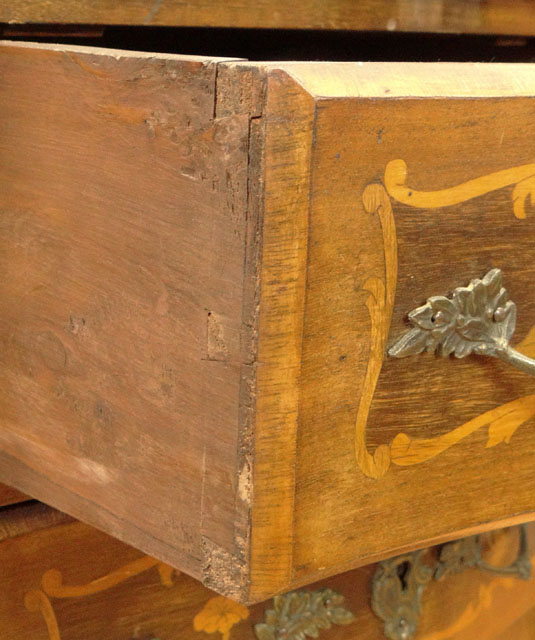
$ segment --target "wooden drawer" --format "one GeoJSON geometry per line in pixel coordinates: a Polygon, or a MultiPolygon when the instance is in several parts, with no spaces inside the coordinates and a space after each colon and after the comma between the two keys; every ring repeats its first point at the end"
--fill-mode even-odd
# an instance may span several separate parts
{"type": "Polygon", "coordinates": [[[150,0],[140,0],[118,3],[113,0],[101,0],[97,3],[86,0],[50,0],[45,3],[38,0],[11,0],[0,6],[0,21],[11,24],[46,23],[97,25],[156,25],[214,27],[238,27],[272,29],[319,29],[328,30],[452,32],[457,33],[535,35],[535,18],[531,0],[491,0],[475,3],[469,0],[450,0],[446,3],[436,1],[431,3],[419,0],[331,0],[328,4],[319,0],[296,0],[282,10],[278,0],[262,0],[255,2],[238,2],[226,0],[209,0],[201,4],[195,1],[171,0],[157,4],[150,0]]]}
{"type": "Polygon", "coordinates": [[[535,355],[535,242],[533,138],[534,65],[258,63],[5,42],[1,50],[0,222],[2,283],[0,292],[1,364],[0,479],[202,580],[207,586],[235,599],[251,602],[402,551],[508,523],[526,521],[534,512],[535,407],[532,378],[492,358],[441,359],[428,354],[402,360],[386,357],[386,350],[407,330],[406,314],[429,296],[446,293],[498,267],[519,310],[516,342],[524,354],[535,355]]]}
{"type": "MultiPolygon", "coordinates": [[[[101,640],[262,640],[266,638],[297,640],[308,613],[308,624],[322,614],[322,605],[313,606],[330,595],[334,603],[327,606],[332,622],[330,627],[321,626],[317,629],[320,640],[344,640],[357,637],[366,640],[383,640],[384,623],[370,608],[375,577],[380,570],[375,564],[324,580],[292,594],[284,594],[276,603],[271,600],[247,607],[218,595],[195,580],[90,527],[41,505],[31,505],[0,512],[0,549],[2,556],[2,573],[0,579],[0,625],[9,632],[9,640],[88,640],[95,637],[101,640]],[[276,614],[293,599],[301,601],[301,609],[289,607],[286,636],[282,629],[282,616],[276,614]]],[[[421,596],[421,608],[415,640],[506,640],[532,640],[535,582],[469,568],[460,573],[429,581],[421,596]]],[[[493,533],[484,540],[485,560],[505,565],[516,555],[517,533],[514,529],[493,533]]],[[[530,524],[529,539],[534,542],[534,529],[530,524]]],[[[428,550],[429,559],[436,550],[428,550]]]]}

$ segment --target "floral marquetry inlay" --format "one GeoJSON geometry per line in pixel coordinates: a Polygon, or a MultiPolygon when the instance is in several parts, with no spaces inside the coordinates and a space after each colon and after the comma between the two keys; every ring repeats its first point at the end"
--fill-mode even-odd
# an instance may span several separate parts
{"type": "Polygon", "coordinates": [[[203,608],[195,617],[193,621],[193,626],[196,631],[203,631],[210,634],[217,632],[221,634],[223,640],[228,640],[232,627],[241,621],[249,618],[249,610],[244,605],[237,603],[222,596],[215,596],[207,601],[203,608]]]}

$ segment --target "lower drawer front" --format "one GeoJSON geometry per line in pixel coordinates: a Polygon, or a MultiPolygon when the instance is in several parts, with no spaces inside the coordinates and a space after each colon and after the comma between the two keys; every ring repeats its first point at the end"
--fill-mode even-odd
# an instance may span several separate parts
{"type": "MultiPolygon", "coordinates": [[[[378,575],[378,565],[372,565],[319,582],[299,591],[248,607],[218,595],[195,580],[86,525],[62,516],[50,509],[30,505],[4,511],[0,517],[3,521],[17,519],[26,513],[27,530],[19,528],[17,536],[1,540],[2,572],[0,578],[0,627],[8,640],[201,640],[299,640],[298,632],[304,630],[308,637],[315,637],[316,630],[323,640],[382,640],[385,626],[370,607],[374,577],[378,575]],[[324,628],[325,611],[332,622],[331,628],[324,628]]],[[[470,567],[461,573],[430,581],[422,596],[418,628],[414,638],[422,640],[533,639],[535,581],[495,575],[470,567]]],[[[494,564],[507,564],[516,554],[518,529],[512,528],[489,534],[482,540],[485,559],[494,564]]],[[[528,534],[532,547],[535,542],[535,525],[529,525],[528,534]]]]}

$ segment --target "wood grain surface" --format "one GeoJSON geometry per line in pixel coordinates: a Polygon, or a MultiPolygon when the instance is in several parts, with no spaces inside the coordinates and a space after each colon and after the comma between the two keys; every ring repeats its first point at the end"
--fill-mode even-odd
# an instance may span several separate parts
{"type": "Polygon", "coordinates": [[[72,518],[66,514],[56,510],[36,501],[30,501],[26,500],[24,503],[9,506],[0,510],[0,541],[16,537],[25,535],[32,532],[52,527],[72,521],[72,518]]]}
{"type": "Polygon", "coordinates": [[[226,579],[223,568],[238,572],[246,539],[235,534],[235,521],[244,501],[237,497],[239,408],[242,385],[247,386],[246,355],[242,333],[249,121],[247,114],[214,119],[217,60],[49,46],[5,44],[1,53],[0,219],[2,288],[1,295],[1,479],[210,581],[211,573],[240,589],[243,579],[226,579]]]}
{"type": "Polygon", "coordinates": [[[28,500],[28,497],[19,491],[11,487],[6,485],[0,484],[0,507],[3,506],[28,500]]]}
{"type": "MultiPolygon", "coordinates": [[[[12,538],[0,540],[3,567],[0,579],[0,624],[12,640],[77,640],[93,638],[104,640],[209,640],[255,640],[255,624],[263,622],[267,611],[274,606],[271,600],[247,608],[218,595],[195,580],[80,522],[58,519],[62,514],[40,504],[41,516],[27,514],[26,521],[35,524],[12,538]]],[[[415,640],[526,640],[532,639],[533,602],[535,582],[501,577],[471,569],[431,583],[423,595],[420,625],[415,640]]],[[[331,588],[345,597],[344,606],[355,615],[355,621],[346,626],[337,625],[319,632],[322,640],[348,640],[356,635],[365,640],[384,639],[382,623],[370,609],[371,582],[377,566],[370,565],[311,585],[304,591],[331,588]]],[[[485,560],[498,565],[507,565],[515,557],[518,532],[511,529],[489,533],[483,541],[485,560]]],[[[0,526],[13,529],[12,514],[1,512],[0,526]]],[[[534,527],[529,525],[530,545],[535,543],[534,527]]]]}
{"type": "Polygon", "coordinates": [[[531,637],[535,623],[535,608],[533,608],[520,619],[514,623],[502,634],[496,637],[496,640],[508,640],[527,639],[531,637]]]}
{"type": "Polygon", "coordinates": [[[309,174],[313,124],[313,99],[285,75],[275,73],[269,78],[264,116],[263,175],[264,181],[261,292],[258,328],[258,361],[262,363],[257,374],[257,413],[255,431],[254,504],[252,524],[251,565],[254,573],[250,597],[254,600],[262,598],[266,592],[275,592],[284,588],[291,579],[295,481],[295,469],[300,387],[301,349],[303,334],[303,315],[306,286],[306,248],[308,236],[309,174]]]}
{"type": "MultiPolygon", "coordinates": [[[[484,79],[475,80],[473,98],[456,99],[447,94],[448,67],[441,68],[443,88],[431,97],[408,100],[388,98],[390,84],[403,85],[403,66],[376,68],[372,86],[381,88],[376,99],[358,98],[335,97],[317,100],[311,172],[307,281],[298,430],[293,560],[295,574],[310,579],[311,573],[365,556],[397,549],[416,535],[421,541],[440,533],[533,511],[533,417],[528,414],[511,440],[489,448],[487,430],[482,428],[425,464],[391,468],[381,477],[368,477],[355,461],[354,436],[366,372],[372,357],[378,357],[382,367],[367,420],[367,446],[371,454],[380,447],[388,447],[399,432],[414,438],[438,438],[481,414],[533,393],[531,379],[491,360],[472,357],[465,360],[443,359],[427,355],[398,361],[370,352],[375,336],[368,306],[370,279],[384,281],[389,259],[379,214],[367,211],[361,198],[369,184],[382,184],[387,163],[399,157],[407,162],[409,187],[431,192],[532,162],[531,142],[535,136],[531,115],[533,98],[485,98],[484,79]]],[[[390,198],[397,235],[397,286],[388,342],[398,338],[406,328],[406,314],[432,294],[443,294],[496,266],[503,269],[510,296],[518,305],[517,342],[524,338],[535,323],[535,300],[528,292],[535,277],[535,219],[528,201],[525,219],[515,216],[511,186],[500,188],[448,207],[418,209],[390,198]]],[[[503,71],[513,87],[519,84],[512,68],[503,71]]],[[[365,68],[360,93],[371,95],[362,86],[373,73],[365,68]]],[[[358,68],[348,67],[348,73],[358,85],[358,68]]],[[[525,89],[535,96],[535,74],[525,89]]],[[[422,74],[438,72],[437,67],[423,65],[422,74]]],[[[455,94],[459,77],[448,76],[455,94]]],[[[410,91],[412,78],[409,66],[405,91],[410,91]]],[[[299,64],[288,69],[299,80],[299,64]]]]}
{"type": "MultiPolygon", "coordinates": [[[[506,286],[519,308],[516,341],[532,352],[532,329],[535,324],[535,300],[529,293],[533,279],[535,220],[528,196],[533,172],[531,142],[535,136],[531,115],[535,85],[533,67],[458,65],[290,64],[268,66],[269,83],[280,77],[280,66],[315,98],[312,155],[299,169],[301,182],[309,182],[309,198],[305,300],[302,337],[291,350],[300,349],[297,445],[287,441],[271,460],[282,461],[290,448],[296,447],[295,486],[289,571],[292,586],[422,544],[452,536],[454,531],[474,531],[511,517],[527,520],[534,511],[532,454],[534,447],[532,380],[496,361],[473,356],[462,361],[425,355],[402,361],[385,358],[385,349],[406,330],[406,314],[432,294],[444,294],[495,267],[503,268],[506,286]],[[463,185],[460,201],[442,205],[438,195],[423,208],[402,203],[384,175],[391,161],[400,159],[408,169],[407,191],[430,193],[463,185]],[[401,433],[408,442],[424,441],[428,456],[404,460],[399,448],[401,433]],[[516,200],[519,189],[526,189],[519,208],[516,200]],[[365,201],[370,187],[376,195],[374,201],[365,201]],[[358,455],[362,444],[371,462],[358,455]],[[392,222],[384,216],[386,206],[390,207],[392,222]],[[500,99],[495,92],[507,84],[500,99]]],[[[252,577],[258,593],[272,586],[260,553],[262,531],[253,527],[252,577]]],[[[263,475],[257,468],[254,491],[268,487],[280,513],[286,494],[287,474],[263,475]]],[[[277,193],[296,183],[292,173],[266,173],[265,194],[277,193]]],[[[304,113],[298,94],[266,128],[266,141],[276,134],[286,114],[304,113]]],[[[287,127],[273,147],[275,158],[295,140],[287,127]]],[[[281,374],[282,391],[290,403],[294,393],[290,378],[281,374]]],[[[278,252],[279,257],[299,246],[289,234],[278,252]]],[[[267,341],[262,363],[276,362],[276,348],[269,350],[267,341]]],[[[280,561],[288,557],[286,540],[277,541],[280,561]]],[[[269,215],[266,201],[264,229],[278,218],[269,215]]],[[[259,353],[262,349],[269,328],[259,333],[259,353]]],[[[253,524],[263,508],[253,502],[253,524]]],[[[257,442],[257,456],[264,455],[264,443],[257,442]]],[[[301,291],[293,295],[293,305],[299,305],[301,291]]],[[[280,567],[272,567],[272,577],[280,574],[280,567]]],[[[276,541],[267,535],[264,546],[276,541]]],[[[260,300],[260,327],[264,308],[260,300]]]]}
{"type": "Polygon", "coordinates": [[[298,0],[282,8],[277,0],[238,1],[210,0],[184,2],[177,0],[102,0],[98,2],[71,0],[50,0],[45,3],[39,0],[12,0],[0,6],[0,22],[17,23],[65,23],[226,27],[309,29],[344,29],[376,31],[402,31],[535,35],[535,16],[531,0],[488,0],[484,2],[474,2],[470,0],[340,0],[298,0]]]}
{"type": "Polygon", "coordinates": [[[444,294],[497,266],[504,271],[506,285],[519,310],[516,345],[535,356],[535,298],[529,295],[535,278],[535,167],[532,156],[535,73],[533,65],[262,64],[56,46],[3,44],[1,57],[0,138],[1,328],[0,479],[200,579],[211,588],[243,602],[259,602],[277,593],[411,549],[534,517],[535,400],[530,379],[500,362],[473,356],[461,361],[424,355],[405,360],[385,358],[385,349],[407,329],[406,313],[433,294],[444,294]]]}

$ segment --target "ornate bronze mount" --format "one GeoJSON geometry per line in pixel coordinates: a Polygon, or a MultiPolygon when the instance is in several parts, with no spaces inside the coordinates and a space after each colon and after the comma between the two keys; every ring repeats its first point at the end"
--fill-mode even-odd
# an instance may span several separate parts
{"type": "Polygon", "coordinates": [[[421,606],[421,599],[426,587],[432,579],[438,580],[448,575],[459,573],[469,568],[476,568],[498,574],[517,577],[525,580],[530,579],[532,571],[528,548],[527,531],[525,525],[520,525],[519,530],[519,545],[517,557],[511,565],[504,567],[493,566],[483,561],[480,536],[473,536],[442,545],[434,562],[426,559],[426,549],[406,554],[381,562],[373,579],[371,604],[374,611],[384,622],[384,634],[390,640],[407,640],[413,636],[417,629],[421,606]]]}
{"type": "Polygon", "coordinates": [[[273,608],[266,611],[264,622],[255,625],[255,635],[258,640],[304,640],[308,638],[317,638],[321,630],[328,629],[333,625],[346,625],[352,623],[356,617],[345,607],[344,597],[332,589],[324,588],[312,592],[308,591],[298,591],[276,596],[273,600],[273,608]]]}
{"type": "Polygon", "coordinates": [[[524,372],[535,376],[535,360],[527,357],[510,347],[509,342],[514,332],[516,323],[516,304],[508,299],[507,291],[502,286],[502,272],[498,269],[492,269],[481,279],[475,279],[466,287],[457,287],[450,298],[443,296],[434,296],[429,298],[426,304],[411,311],[408,316],[414,327],[400,338],[388,351],[389,355],[399,358],[417,354],[424,351],[433,352],[440,350],[441,355],[446,357],[453,354],[458,358],[462,358],[472,353],[499,358],[524,372]]]}

